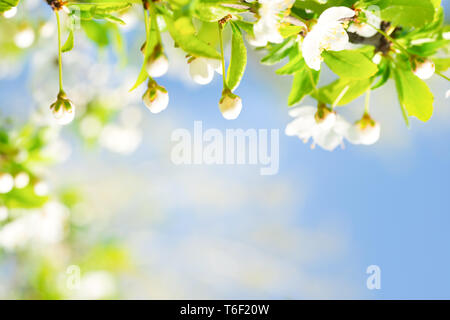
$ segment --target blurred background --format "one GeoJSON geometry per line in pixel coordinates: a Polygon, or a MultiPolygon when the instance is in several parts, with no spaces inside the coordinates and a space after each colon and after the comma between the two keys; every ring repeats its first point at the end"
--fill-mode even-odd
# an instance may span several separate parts
{"type": "MultiPolygon", "coordinates": [[[[29,208],[9,208],[0,220],[0,298],[71,299],[131,298],[140,299],[415,299],[450,298],[450,204],[448,197],[450,186],[450,101],[445,96],[450,84],[437,76],[428,81],[435,96],[435,113],[429,124],[413,120],[409,130],[404,123],[393,83],[372,93],[372,116],[382,124],[382,138],[376,146],[368,147],[347,145],[345,149],[331,152],[310,148],[297,139],[285,136],[283,131],[289,121],[287,100],[292,78],[276,76],[273,68],[259,65],[260,53],[251,50],[245,78],[237,92],[242,98],[244,106],[241,116],[234,122],[224,120],[218,109],[222,80],[218,77],[207,87],[197,86],[189,79],[185,56],[166,39],[166,49],[170,62],[169,75],[158,82],[170,91],[169,109],[158,115],[151,114],[140,101],[145,86],[131,93],[127,92],[137,77],[142,57],[139,51],[144,31],[139,10],[129,10],[120,16],[128,25],[116,27],[97,25],[89,26],[88,38],[82,31],[75,32],[75,48],[63,57],[65,89],[77,108],[76,121],[67,128],[49,124],[49,108],[57,93],[56,39],[54,18],[44,1],[23,0],[16,15],[0,18],[0,93],[2,126],[11,130],[10,142],[41,141],[45,146],[37,156],[24,156],[23,163],[40,178],[32,187],[44,201],[29,208]],[[258,166],[175,166],[171,160],[171,134],[176,129],[185,128],[192,132],[195,120],[201,120],[204,128],[280,129],[280,170],[276,176],[260,176],[258,166]],[[381,268],[381,290],[369,290],[366,284],[370,264],[381,268]],[[78,272],[81,277],[80,288],[74,289],[68,284],[78,272]]],[[[364,101],[360,99],[341,110],[349,119],[356,120],[362,113],[364,101]]],[[[332,73],[324,71],[321,81],[330,82],[332,73]]]]}

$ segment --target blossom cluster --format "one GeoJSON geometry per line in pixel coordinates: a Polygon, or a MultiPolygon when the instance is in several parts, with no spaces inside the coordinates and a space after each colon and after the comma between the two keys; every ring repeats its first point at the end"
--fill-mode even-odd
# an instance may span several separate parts
{"type": "MultiPolygon", "coordinates": [[[[380,124],[371,118],[368,97],[362,118],[352,124],[336,113],[336,106],[346,105],[360,96],[383,86],[391,78],[395,80],[401,109],[406,122],[413,116],[427,122],[433,113],[433,96],[425,82],[436,74],[448,80],[443,73],[450,67],[446,49],[449,43],[449,30],[445,25],[441,4],[431,0],[413,1],[415,7],[423,12],[420,17],[400,8],[403,2],[386,4],[376,0],[339,2],[320,0],[305,1],[297,0],[194,1],[182,0],[151,1],[143,0],[145,40],[141,48],[144,57],[142,67],[132,91],[146,82],[147,88],[142,96],[143,103],[153,115],[162,112],[170,105],[169,92],[158,80],[168,74],[171,65],[167,53],[167,44],[161,35],[167,31],[176,47],[184,51],[192,81],[200,85],[209,85],[217,74],[223,78],[223,90],[218,102],[218,109],[226,120],[234,120],[242,113],[244,103],[235,92],[243,77],[247,62],[247,50],[244,38],[249,45],[268,53],[260,62],[270,65],[290,61],[276,73],[294,76],[293,88],[289,97],[289,105],[296,106],[308,95],[317,101],[317,107],[304,107],[290,112],[296,119],[286,127],[286,133],[307,140],[312,137],[315,144],[332,151],[346,139],[353,144],[371,145],[380,138],[380,124]],[[323,63],[340,78],[322,89],[318,87],[323,63]],[[226,59],[226,42],[231,37],[231,57],[226,59]]],[[[65,44],[61,43],[62,29],[60,25],[60,14],[68,11],[70,20],[78,14],[85,19],[101,19],[126,24],[126,16],[132,5],[125,0],[111,0],[104,4],[83,2],[83,7],[57,0],[47,1],[55,13],[58,27],[59,75],[60,89],[56,100],[50,108],[57,122],[63,125],[71,123],[75,116],[75,103],[69,99],[63,88],[62,73],[62,55],[73,48],[73,26],[69,28],[69,36],[65,44]]],[[[26,48],[35,41],[29,28],[17,31],[14,40],[19,48],[26,48]]],[[[13,7],[3,13],[4,18],[11,19],[17,14],[17,9],[13,7]]]]}

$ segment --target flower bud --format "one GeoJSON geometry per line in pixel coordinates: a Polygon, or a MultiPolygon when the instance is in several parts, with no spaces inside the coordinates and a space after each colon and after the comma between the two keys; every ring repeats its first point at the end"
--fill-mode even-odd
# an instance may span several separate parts
{"type": "Polygon", "coordinates": [[[154,81],[150,81],[148,87],[147,91],[144,93],[143,98],[144,103],[151,112],[155,114],[159,113],[166,109],[169,103],[169,96],[167,91],[164,87],[160,86],[154,81]]]}
{"type": "Polygon", "coordinates": [[[58,124],[63,125],[68,124],[73,121],[75,114],[75,108],[71,101],[69,100],[64,92],[59,92],[57,99],[50,107],[54,118],[58,124]]]}
{"type": "Polygon", "coordinates": [[[12,189],[14,185],[14,180],[12,176],[8,173],[0,173],[0,193],[7,193],[12,190],[12,189]]]}
{"type": "Polygon", "coordinates": [[[426,80],[430,78],[434,75],[435,71],[435,65],[432,60],[427,59],[423,61],[416,61],[415,64],[414,74],[418,77],[423,80],[426,80]]]}
{"type": "Polygon", "coordinates": [[[242,108],[242,101],[240,97],[236,95],[235,95],[229,90],[224,90],[222,97],[219,104],[219,108],[224,118],[228,120],[233,120],[237,119],[241,112],[242,108]]]}
{"type": "Polygon", "coordinates": [[[380,124],[371,118],[369,114],[365,114],[362,119],[358,121],[349,128],[347,134],[347,139],[353,144],[371,145],[376,143],[380,139],[381,129],[380,124]]]}
{"type": "Polygon", "coordinates": [[[159,54],[155,57],[151,56],[148,60],[146,66],[147,73],[148,73],[150,77],[156,78],[164,76],[167,72],[169,67],[169,63],[167,57],[162,53],[159,54]]]}
{"type": "Polygon", "coordinates": [[[197,84],[204,85],[209,84],[212,80],[214,76],[214,72],[222,73],[220,60],[203,58],[204,57],[195,58],[191,61],[189,65],[189,69],[190,75],[194,82],[199,83],[197,84]]]}

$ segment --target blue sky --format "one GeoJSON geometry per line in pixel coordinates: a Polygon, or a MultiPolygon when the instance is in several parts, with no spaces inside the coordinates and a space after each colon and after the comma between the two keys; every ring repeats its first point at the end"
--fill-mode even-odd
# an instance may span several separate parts
{"type": "MultiPolygon", "coordinates": [[[[427,125],[413,120],[411,129],[407,129],[403,123],[392,83],[373,95],[372,112],[386,127],[379,145],[372,147],[348,146],[332,153],[320,150],[312,150],[298,139],[280,134],[280,172],[277,176],[262,177],[255,167],[227,167],[215,166],[206,168],[174,167],[161,144],[170,145],[170,131],[179,128],[192,129],[194,120],[202,120],[205,128],[261,128],[282,130],[290,120],[287,114],[287,96],[290,78],[280,79],[270,70],[252,62],[238,92],[244,102],[244,109],[238,120],[230,123],[222,119],[217,106],[221,90],[219,77],[210,87],[194,88],[173,78],[161,80],[171,93],[171,104],[166,113],[156,116],[144,115],[144,144],[135,154],[125,158],[102,152],[89,155],[76,149],[71,161],[56,172],[56,180],[79,181],[89,184],[99,177],[111,176],[119,172],[140,182],[146,191],[131,193],[113,219],[124,224],[114,227],[143,256],[148,255],[149,262],[143,264],[159,275],[160,287],[168,291],[166,297],[189,297],[188,290],[198,290],[197,297],[228,298],[309,298],[313,297],[397,299],[420,298],[450,298],[450,232],[450,204],[448,197],[450,186],[450,121],[449,100],[443,99],[449,84],[440,79],[433,79],[430,83],[436,96],[436,115],[427,125]],[[204,198],[199,205],[193,198],[198,194],[189,192],[190,187],[202,196],[209,188],[221,190],[216,179],[223,179],[223,187],[233,186],[248,197],[247,201],[208,203],[204,198]],[[211,262],[210,269],[221,268],[213,262],[222,259],[235,267],[237,273],[256,272],[265,262],[276,275],[273,281],[258,287],[247,281],[249,276],[237,277],[226,271],[203,270],[211,262]],[[281,235],[297,236],[304,231],[297,246],[264,247],[264,236],[255,240],[252,235],[277,225],[281,235]],[[138,227],[124,217],[140,219],[147,209],[147,196],[156,190],[161,196],[160,210],[164,221],[154,226],[148,221],[138,227]],[[382,274],[381,291],[366,290],[366,268],[372,264],[380,266],[382,274]],[[265,192],[280,193],[281,201],[265,208],[265,192]],[[86,172],[86,178],[62,176],[63,172],[74,168],[80,172],[86,172]],[[202,263],[184,260],[186,251],[202,263]],[[154,135],[159,123],[163,123],[165,132],[154,135]],[[167,187],[153,189],[154,181],[158,181],[167,187]],[[212,263],[206,254],[209,249],[214,258],[212,263]],[[316,248],[314,242],[319,240],[325,243],[316,248]],[[143,238],[135,238],[136,227],[143,238]],[[178,279],[178,283],[169,282],[170,277],[178,279]],[[105,163],[99,173],[94,169],[105,163]],[[216,257],[218,251],[229,255],[216,257]],[[184,243],[194,243],[186,250],[184,243]],[[202,250],[195,251],[200,242],[202,250]],[[177,258],[183,266],[175,265],[177,258]],[[308,255],[301,253],[307,247],[308,255]],[[167,183],[166,178],[176,182],[167,183]],[[254,264],[246,258],[259,262],[254,264]]],[[[1,80],[0,97],[2,101],[16,100],[26,77],[25,73],[16,79],[1,80]]],[[[20,113],[31,108],[21,95],[16,112],[20,113]]],[[[356,113],[363,107],[360,100],[350,106],[356,113]]]]}

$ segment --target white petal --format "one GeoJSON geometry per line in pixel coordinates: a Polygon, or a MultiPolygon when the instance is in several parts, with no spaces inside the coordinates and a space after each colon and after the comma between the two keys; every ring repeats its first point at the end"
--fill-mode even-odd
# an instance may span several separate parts
{"type": "Polygon", "coordinates": [[[222,69],[222,62],[220,60],[216,59],[207,59],[208,63],[213,70],[219,74],[223,75],[222,74],[223,72],[222,69]]]}
{"type": "Polygon", "coordinates": [[[292,117],[296,117],[307,116],[311,115],[314,116],[317,111],[317,109],[316,107],[308,106],[305,106],[296,108],[290,110],[288,114],[292,117]]]}
{"type": "Polygon", "coordinates": [[[326,131],[321,131],[313,137],[315,143],[324,149],[328,151],[332,151],[338,147],[342,143],[343,139],[343,137],[339,134],[333,130],[328,130],[326,131]]]}
{"type": "Polygon", "coordinates": [[[431,60],[427,60],[422,63],[418,63],[415,70],[414,69],[414,74],[418,77],[423,80],[426,80],[430,78],[434,75],[435,71],[435,65],[431,60]]]}
{"type": "Polygon", "coordinates": [[[341,24],[337,24],[333,26],[332,26],[328,29],[325,37],[327,44],[326,44],[324,49],[334,51],[339,51],[344,50],[349,42],[349,37],[347,33],[341,24]]]}
{"type": "Polygon", "coordinates": [[[319,18],[318,23],[319,24],[325,24],[339,21],[343,19],[350,18],[351,18],[355,15],[355,11],[351,9],[346,7],[341,6],[339,7],[332,7],[324,11],[319,18]]]}
{"type": "Polygon", "coordinates": [[[357,144],[370,145],[375,144],[379,140],[381,132],[381,127],[379,123],[377,123],[373,126],[369,125],[362,129],[360,125],[356,124],[352,125],[349,129],[346,136],[347,140],[353,144],[357,144]]]}
{"type": "Polygon", "coordinates": [[[205,85],[210,83],[213,79],[214,75],[214,70],[212,69],[210,64],[209,64],[207,59],[203,58],[195,58],[189,65],[189,69],[190,75],[194,82],[195,82],[201,85],[205,85]]]}
{"type": "Polygon", "coordinates": [[[333,128],[335,132],[343,136],[346,136],[349,129],[351,125],[345,118],[339,115],[337,115],[336,118],[336,120],[333,128]]]}
{"type": "Polygon", "coordinates": [[[242,110],[242,101],[239,96],[234,97],[226,96],[219,104],[219,108],[224,118],[228,120],[233,120],[237,119],[240,114],[242,110]]]}
{"type": "Polygon", "coordinates": [[[285,134],[289,136],[297,136],[301,139],[308,139],[315,134],[318,129],[317,124],[315,120],[314,115],[299,117],[288,124],[285,129],[285,134]]]}
{"type": "Polygon", "coordinates": [[[166,74],[169,68],[169,63],[167,57],[163,54],[162,54],[154,60],[147,63],[147,71],[150,76],[154,78],[161,77],[166,74]]]}
{"type": "Polygon", "coordinates": [[[321,55],[322,51],[320,47],[320,38],[323,36],[318,32],[312,30],[305,38],[302,44],[302,54],[308,67],[319,72],[322,60],[321,55]]]}

